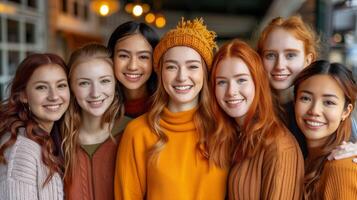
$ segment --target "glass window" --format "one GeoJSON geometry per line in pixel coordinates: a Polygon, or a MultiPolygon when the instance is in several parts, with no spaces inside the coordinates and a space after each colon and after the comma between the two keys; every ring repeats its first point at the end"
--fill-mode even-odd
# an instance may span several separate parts
{"type": "Polygon", "coordinates": [[[27,3],[28,7],[37,8],[37,0],[27,0],[27,3]]]}
{"type": "Polygon", "coordinates": [[[2,52],[3,52],[0,48],[0,76],[3,75],[4,75],[3,69],[3,65],[2,52]]]}
{"type": "Polygon", "coordinates": [[[62,11],[63,13],[67,13],[67,0],[62,0],[62,11]]]}
{"type": "Polygon", "coordinates": [[[0,16],[0,42],[2,42],[3,41],[2,36],[2,19],[0,16]]]}
{"type": "Polygon", "coordinates": [[[0,84],[0,100],[3,100],[4,98],[4,94],[3,96],[4,92],[4,87],[5,85],[4,84],[0,84]]]}
{"type": "Polygon", "coordinates": [[[26,35],[26,43],[34,44],[35,42],[35,25],[31,23],[26,23],[26,33],[25,31],[26,35]]]}
{"type": "Polygon", "coordinates": [[[85,21],[86,19],[86,22],[89,18],[89,6],[88,5],[84,5],[83,8],[83,17],[85,21]]]}
{"type": "Polygon", "coordinates": [[[8,42],[18,43],[19,41],[19,22],[16,20],[8,19],[7,22],[7,30],[8,42]]]}
{"type": "Polygon", "coordinates": [[[19,64],[20,60],[20,53],[17,51],[9,51],[8,54],[8,63],[9,71],[9,75],[14,75],[16,71],[17,65],[19,64]]]}
{"type": "Polygon", "coordinates": [[[73,4],[73,15],[76,17],[78,17],[79,13],[79,7],[77,6],[79,6],[77,1],[74,1],[73,4]]]}

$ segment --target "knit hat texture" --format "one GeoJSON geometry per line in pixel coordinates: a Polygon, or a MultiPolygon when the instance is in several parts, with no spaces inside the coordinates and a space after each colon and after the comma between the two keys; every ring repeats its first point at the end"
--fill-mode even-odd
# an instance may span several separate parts
{"type": "Polygon", "coordinates": [[[213,57],[213,50],[217,48],[217,45],[215,41],[216,33],[213,31],[209,31],[205,25],[202,18],[198,19],[197,18],[192,21],[188,20],[185,21],[183,17],[175,29],[173,29],[166,33],[161,39],[154,51],[153,57],[154,67],[157,72],[159,68],[158,64],[159,61],[166,51],[171,48],[177,46],[186,46],[192,48],[198,52],[202,57],[206,64],[208,70],[210,70],[213,57]]]}

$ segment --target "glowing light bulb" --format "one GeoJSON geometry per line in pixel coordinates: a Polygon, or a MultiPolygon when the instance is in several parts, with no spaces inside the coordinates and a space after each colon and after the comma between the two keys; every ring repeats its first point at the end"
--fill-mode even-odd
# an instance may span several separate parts
{"type": "Polygon", "coordinates": [[[153,23],[155,20],[155,15],[152,13],[148,13],[145,17],[145,21],[148,23],[153,23]]]}
{"type": "Polygon", "coordinates": [[[141,16],[143,12],[143,9],[141,5],[135,5],[133,8],[133,15],[137,17],[141,16]]]}
{"type": "Polygon", "coordinates": [[[163,28],[166,24],[166,19],[162,16],[160,16],[156,18],[155,25],[159,28],[163,28]]]}
{"type": "Polygon", "coordinates": [[[108,15],[108,14],[110,10],[108,5],[104,4],[103,3],[100,7],[99,11],[100,15],[104,16],[108,15]]]}

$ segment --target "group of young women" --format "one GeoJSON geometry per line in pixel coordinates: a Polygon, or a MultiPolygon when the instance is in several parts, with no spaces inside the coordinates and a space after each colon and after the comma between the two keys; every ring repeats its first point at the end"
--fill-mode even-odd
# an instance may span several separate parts
{"type": "Polygon", "coordinates": [[[312,30],[296,15],[287,19],[276,18],[267,25],[261,34],[256,51],[243,41],[235,39],[225,44],[216,52],[215,33],[207,29],[202,19],[188,20],[183,19],[160,39],[153,29],[143,23],[129,22],[122,24],[112,33],[107,47],[97,44],[88,44],[72,53],[67,64],[58,56],[51,54],[31,54],[19,66],[11,84],[9,98],[0,104],[0,199],[171,199],[203,200],[236,199],[244,200],[267,199],[357,199],[357,164],[352,161],[356,146],[353,142],[352,117],[357,91],[357,86],[350,70],[340,64],[321,60],[317,61],[317,38],[312,30]]]}

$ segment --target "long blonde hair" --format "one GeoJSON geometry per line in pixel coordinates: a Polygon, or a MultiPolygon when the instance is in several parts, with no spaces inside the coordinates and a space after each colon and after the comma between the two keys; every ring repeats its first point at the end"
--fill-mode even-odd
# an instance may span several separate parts
{"type": "MultiPolygon", "coordinates": [[[[219,110],[211,102],[213,97],[209,87],[208,78],[208,72],[205,61],[201,58],[201,62],[203,63],[204,73],[204,77],[203,86],[199,94],[199,101],[196,112],[193,117],[194,123],[198,133],[198,138],[197,149],[206,159],[220,167],[229,167],[231,163],[232,147],[234,143],[234,131],[229,129],[231,127],[225,127],[222,121],[224,119],[217,117],[219,110]]],[[[149,125],[154,133],[158,138],[157,142],[149,152],[149,162],[155,161],[158,157],[160,152],[168,141],[168,138],[159,125],[160,117],[169,100],[169,97],[163,86],[162,77],[162,56],[159,62],[158,83],[158,88],[154,96],[152,109],[149,112],[147,117],[149,125]]]]}
{"type": "MultiPolygon", "coordinates": [[[[78,104],[75,98],[71,98],[70,104],[67,112],[64,117],[64,121],[62,125],[63,142],[62,144],[64,153],[65,163],[65,174],[64,176],[66,184],[70,185],[71,183],[74,171],[73,169],[76,167],[77,151],[79,144],[78,138],[79,134],[80,123],[81,115],[81,108],[78,104]]],[[[91,59],[101,59],[113,66],[112,60],[110,57],[110,53],[107,48],[101,45],[97,44],[89,44],[78,49],[71,54],[68,65],[69,69],[69,80],[71,79],[74,69],[78,65],[91,59]]],[[[120,119],[123,115],[124,108],[123,107],[123,99],[120,91],[118,85],[116,88],[116,93],[113,101],[109,107],[103,115],[101,119],[101,127],[103,127],[106,122],[111,124],[120,119]]],[[[112,138],[114,142],[113,135],[110,135],[112,138]]]]}

